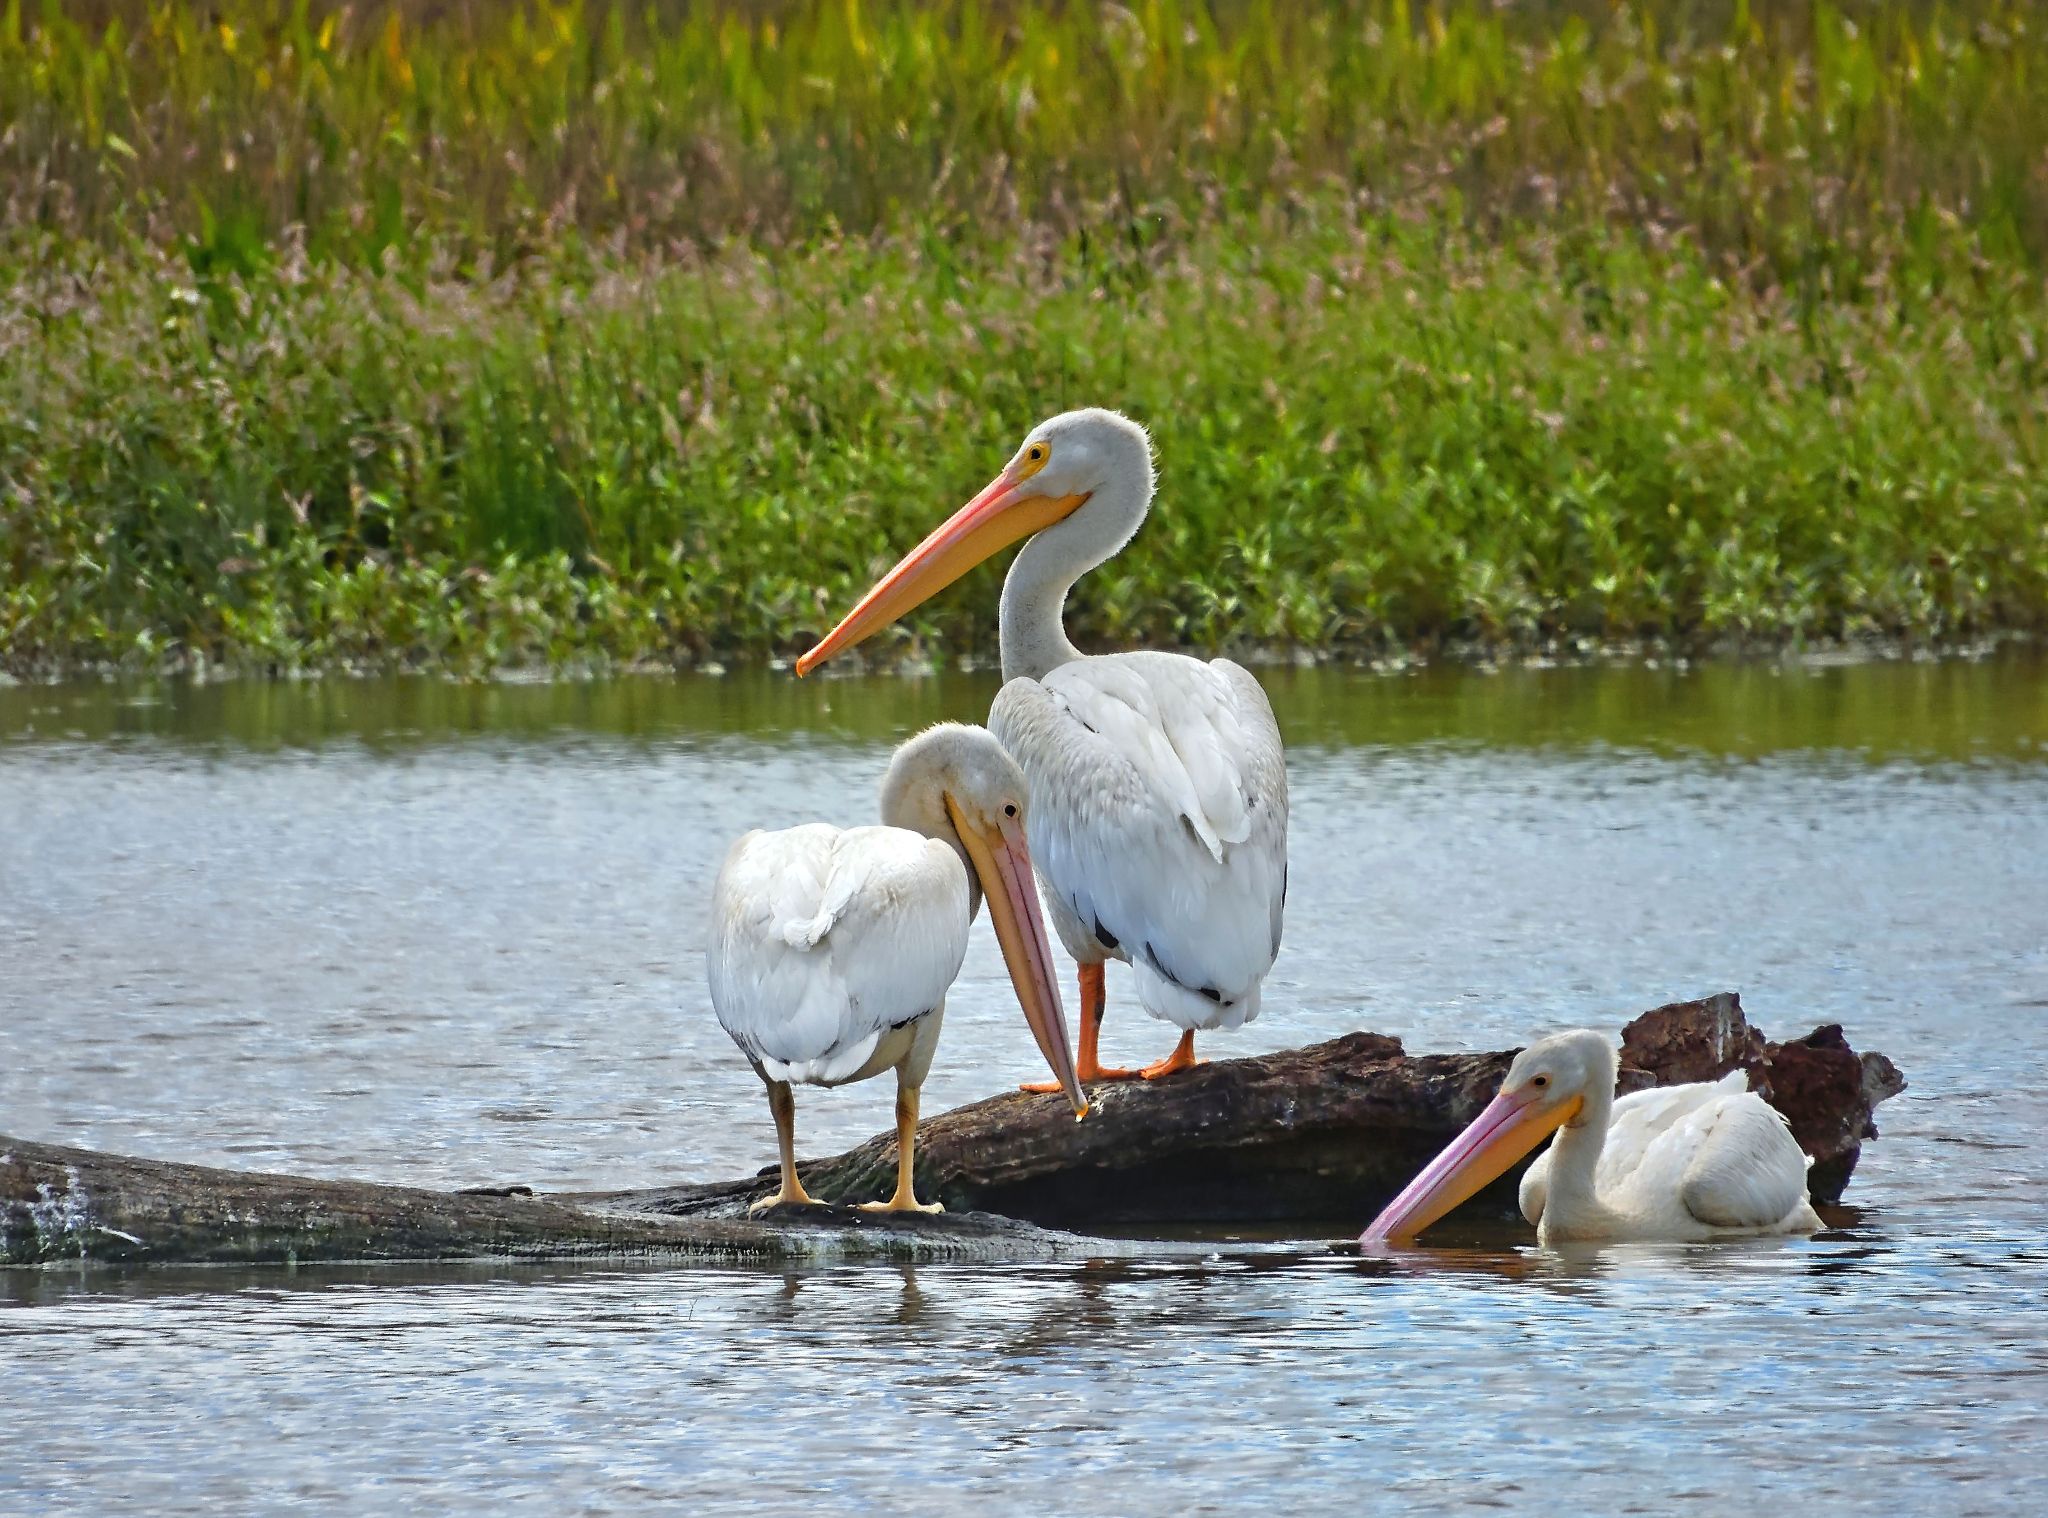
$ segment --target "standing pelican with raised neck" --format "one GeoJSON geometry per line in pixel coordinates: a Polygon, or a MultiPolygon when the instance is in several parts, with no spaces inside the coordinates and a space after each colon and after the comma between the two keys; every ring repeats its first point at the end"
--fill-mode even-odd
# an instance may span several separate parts
{"type": "Polygon", "coordinates": [[[1155,652],[1085,656],[1065,635],[1063,606],[1073,584],[1127,545],[1148,513],[1155,488],[1150,441],[1141,426],[1109,410],[1086,409],[1057,416],[1033,429],[1001,474],[889,572],[830,634],[797,662],[800,676],[894,621],[998,551],[1027,537],[1005,580],[999,617],[1004,686],[990,712],[989,727],[1022,767],[1031,789],[1030,841],[1058,933],[1081,967],[1080,1078],[1085,1082],[1165,1075],[1194,1066],[1194,1032],[1239,1027],[1259,1011],[1261,986],[1279,950],[1286,881],[1287,782],[1281,738],[1270,705],[1256,680],[1236,663],[1155,652]],[[1141,1006],[1184,1031],[1173,1053],[1141,1071],[1103,1068],[1097,1047],[1104,1006],[1103,964],[1113,957],[1131,964],[1141,1006]]]}
{"type": "Polygon", "coordinates": [[[1491,1104],[1369,1224],[1361,1243],[1401,1243],[1412,1239],[1500,1175],[1554,1133],[1552,1145],[1526,1172],[1518,1194],[1523,1215],[1537,1226],[1539,1242],[1663,1240],[1686,1241],[1812,1233],[1822,1225],[1808,1198],[1808,1162],[1781,1114],[1748,1089],[1746,1075],[1738,1070],[1718,1081],[1649,1089],[1616,1099],[1617,1059],[1613,1044],[1597,1031],[1581,1029],[1545,1038],[1518,1053],[1491,1104]]]}
{"type": "Polygon", "coordinates": [[[883,825],[842,829],[821,823],[743,835],[731,848],[715,883],[707,970],[715,1014],[766,1084],[780,1150],[781,1186],[754,1206],[810,1203],[795,1169],[793,1083],[835,1086],[897,1071],[898,1176],[894,1196],[872,1208],[936,1212],[915,1197],[913,1171],[920,1094],[935,1052],[948,991],[963,965],[970,925],[984,896],[1025,1020],[1077,1116],[1088,1108],[1074,1068],[1026,838],[1027,786],[1019,769],[986,729],[942,723],[904,744],[893,757],[880,790],[883,825]]]}

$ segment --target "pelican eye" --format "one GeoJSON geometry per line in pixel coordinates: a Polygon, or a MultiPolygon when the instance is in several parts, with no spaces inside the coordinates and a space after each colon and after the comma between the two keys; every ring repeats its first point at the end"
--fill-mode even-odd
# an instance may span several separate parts
{"type": "Polygon", "coordinates": [[[1539,1075],[1532,1080],[1531,1084],[1535,1087],[1539,1089],[1547,1087],[1549,1083],[1549,1077],[1546,1075],[1539,1075]]]}
{"type": "Polygon", "coordinates": [[[1020,460],[1014,470],[1017,481],[1027,479],[1041,470],[1050,459],[1050,444],[1043,441],[1035,441],[1026,445],[1020,460]]]}
{"type": "Polygon", "coordinates": [[[1015,803],[1007,803],[1004,808],[1005,815],[1011,818],[1015,818],[1018,814],[1018,809],[1015,803]]]}

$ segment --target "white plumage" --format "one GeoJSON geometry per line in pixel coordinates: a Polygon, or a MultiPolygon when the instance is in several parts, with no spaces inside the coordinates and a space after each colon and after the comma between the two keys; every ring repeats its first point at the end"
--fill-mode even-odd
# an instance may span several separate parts
{"type": "Polygon", "coordinates": [[[1287,790],[1282,743],[1268,700],[1251,674],[1227,660],[1207,662],[1165,652],[1085,656],[1066,637],[1062,610],[1072,584],[1126,546],[1149,512],[1155,481],[1149,437],[1140,426],[1111,411],[1088,409],[1058,415],[1034,428],[1003,471],[878,582],[832,632],[796,662],[799,675],[887,625],[1002,548],[1027,538],[1004,580],[999,629],[1005,684],[989,723],[1028,776],[1033,804],[1031,840],[1061,938],[1081,964],[1081,1075],[1084,1080],[1166,1075],[1194,1064],[1193,1031],[1237,1027],[1258,1014],[1262,983],[1277,955],[1286,879],[1287,790]],[[1140,1072],[1104,1069],[1096,1056],[1106,958],[1132,964],[1141,1006],[1185,1031],[1175,1053],[1140,1072]]]}
{"type": "Polygon", "coordinates": [[[714,931],[707,958],[711,996],[720,1024],[769,1080],[831,1086],[863,1078],[885,1035],[930,1017],[934,1043],[945,995],[964,962],[970,922],[967,868],[952,847],[903,828],[876,826],[841,829],[823,823],[744,835],[730,850],[714,887],[714,931]]]}
{"type": "Polygon", "coordinates": [[[1279,948],[1286,875],[1287,782],[1277,726],[1262,689],[1246,671],[1226,659],[1208,663],[1173,654],[1140,652],[1076,660],[1035,679],[1008,681],[991,709],[990,728],[1023,768],[1032,789],[1031,844],[1059,936],[1078,961],[1124,958],[1132,965],[1139,1002],[1151,1014],[1187,1030],[1234,1029],[1258,1015],[1260,986],[1279,948]]]}
{"type": "Polygon", "coordinates": [[[714,885],[707,976],[715,1014],[766,1084],[780,1149],[781,1186],[759,1205],[809,1202],[795,1168],[793,1084],[833,1086],[897,1071],[898,1184],[888,1209],[933,1211],[916,1201],[912,1179],[919,1099],[942,1027],[945,996],[963,964],[970,925],[984,897],[1027,1022],[1077,1114],[1087,1111],[1067,1041],[1027,840],[1028,787],[1018,766],[986,730],[942,723],[901,746],[881,785],[882,825],[843,829],[821,823],[743,835],[730,849],[714,885]]]}
{"type": "Polygon", "coordinates": [[[946,992],[967,958],[967,868],[947,845],[901,828],[833,828],[817,821],[802,828],[747,834],[727,855],[713,894],[715,927],[709,958],[711,997],[722,1027],[770,1079],[824,1087],[859,1079],[886,1032],[945,1010],[946,992]]]}
{"type": "Polygon", "coordinates": [[[1649,1090],[1615,1099],[1617,1063],[1613,1044],[1594,1030],[1578,1030],[1543,1039],[1520,1052],[1488,1107],[1382,1211],[1362,1236],[1366,1243],[1408,1239],[1423,1231],[1555,1133],[1549,1149],[1525,1172],[1519,1195],[1523,1215],[1537,1225],[1539,1241],[1705,1240],[1815,1232],[1821,1225],[1806,1192],[1808,1162],[1779,1112],[1749,1090],[1740,1070],[1714,1082],[1649,1090]]]}
{"type": "Polygon", "coordinates": [[[1821,1226],[1806,1195],[1809,1161],[1792,1137],[1784,1116],[1749,1089],[1747,1075],[1738,1069],[1719,1080],[1641,1091],[1616,1099],[1592,1177],[1593,1194],[1605,1210],[1598,1229],[1586,1232],[1586,1220],[1567,1215],[1543,1220],[1555,1145],[1537,1157],[1520,1183],[1521,1212],[1543,1238],[1614,1237],[1616,1220],[1631,1238],[1708,1239],[1733,1235],[1808,1232],[1821,1226]]]}

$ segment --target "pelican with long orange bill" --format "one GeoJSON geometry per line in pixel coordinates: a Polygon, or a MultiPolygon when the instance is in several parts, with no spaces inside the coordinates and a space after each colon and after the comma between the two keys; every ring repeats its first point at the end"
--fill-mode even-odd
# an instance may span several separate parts
{"type": "Polygon", "coordinates": [[[809,1203],[794,1162],[794,1084],[838,1086],[894,1070],[897,1075],[898,1176],[893,1197],[869,1206],[886,1210],[939,1212],[915,1198],[914,1155],[921,1089],[934,1057],[949,989],[963,965],[971,923],[984,897],[1024,1019],[1077,1118],[1089,1110],[1071,1053],[1027,838],[1028,787],[1016,765],[986,729],[942,723],[902,745],[893,758],[881,786],[882,826],[841,829],[823,823],[744,835],[729,851],[714,888],[707,975],[715,1014],[766,1084],[780,1150],[781,1186],[754,1206],[809,1203]]]}
{"type": "Polygon", "coordinates": [[[1033,429],[1001,473],[891,569],[796,667],[800,676],[871,636],[1012,543],[1024,541],[1005,579],[999,615],[1004,686],[992,707],[988,726],[1022,768],[1031,789],[1030,841],[1054,926],[1081,968],[1081,1081],[1163,1077],[1195,1066],[1194,1033],[1241,1026],[1258,1014],[1262,984],[1278,953],[1286,882],[1287,779],[1282,744],[1270,705],[1256,680],[1235,662],[1148,651],[1087,656],[1067,639],[1062,621],[1066,597],[1080,576],[1108,561],[1131,540],[1151,507],[1155,483],[1149,437],[1136,423],[1111,411],[1088,409],[1059,415],[1033,429]],[[1183,1031],[1174,1052],[1141,1070],[1104,1067],[1097,1048],[1105,1000],[1104,964],[1112,958],[1130,963],[1140,1006],[1183,1031]]]}
{"type": "Polygon", "coordinates": [[[1617,1057],[1611,1041],[1593,1030],[1576,1030],[1540,1040],[1517,1055],[1492,1102],[1368,1225],[1361,1244],[1398,1244],[1411,1241],[1555,1134],[1554,1143],[1525,1173],[1518,1192],[1522,1213],[1537,1226],[1539,1241],[1705,1240],[1811,1233],[1822,1225],[1808,1198],[1808,1161],[1781,1115],[1750,1089],[1740,1069],[1719,1080],[1643,1090],[1616,1099],[1617,1057]]]}

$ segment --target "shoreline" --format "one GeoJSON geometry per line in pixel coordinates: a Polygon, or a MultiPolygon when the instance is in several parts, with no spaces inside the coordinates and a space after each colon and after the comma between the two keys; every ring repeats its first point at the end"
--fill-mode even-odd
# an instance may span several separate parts
{"type": "MultiPolygon", "coordinates": [[[[1885,664],[1973,663],[2048,653],[2048,633],[2018,627],[1954,640],[1880,636],[1820,639],[1561,638],[1520,642],[1454,640],[1391,651],[1350,645],[1322,649],[1270,645],[1223,649],[1167,645],[1158,651],[1235,660],[1249,669],[1341,669],[1391,678],[1437,668],[1485,674],[1507,671],[1630,667],[1683,673],[1704,665],[1817,669],[1885,664]]],[[[784,674],[794,681],[793,656],[744,654],[517,663],[482,669],[437,660],[337,661],[288,665],[252,657],[219,659],[178,651],[149,664],[106,660],[31,661],[27,669],[0,667],[0,689],[181,681],[201,686],[239,682],[290,684],[331,680],[428,679],[455,685],[539,685],[682,676],[716,679],[743,674],[784,674]]],[[[807,678],[809,685],[875,677],[914,681],[950,674],[970,676],[997,672],[997,659],[972,653],[944,661],[913,650],[879,658],[861,649],[807,678]]],[[[1105,655],[1145,646],[1130,644],[1084,650],[1105,655]]]]}

